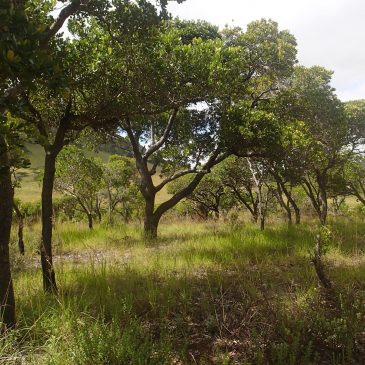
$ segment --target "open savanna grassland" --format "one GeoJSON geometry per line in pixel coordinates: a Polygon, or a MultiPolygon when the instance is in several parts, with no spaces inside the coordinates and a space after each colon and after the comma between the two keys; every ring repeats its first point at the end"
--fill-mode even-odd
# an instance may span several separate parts
{"type": "Polygon", "coordinates": [[[334,285],[334,292],[326,293],[320,290],[310,258],[313,249],[316,230],[315,224],[309,223],[290,228],[284,225],[274,224],[261,233],[256,226],[248,224],[233,225],[221,222],[198,223],[189,221],[161,225],[160,238],[154,243],[142,241],[139,225],[97,226],[93,231],[78,223],[57,223],[55,229],[55,263],[59,285],[59,296],[43,294],[37,249],[41,228],[36,224],[26,228],[26,257],[19,257],[13,236],[12,253],[19,327],[0,342],[1,364],[8,364],[42,364],[72,365],[125,364],[361,364],[365,363],[365,223],[344,220],[331,223],[332,237],[326,248],[325,263],[327,273],[334,285]]]}

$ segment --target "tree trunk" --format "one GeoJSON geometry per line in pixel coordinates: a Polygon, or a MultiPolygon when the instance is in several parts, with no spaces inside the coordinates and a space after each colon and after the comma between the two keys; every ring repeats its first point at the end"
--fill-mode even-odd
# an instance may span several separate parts
{"type": "Polygon", "coordinates": [[[46,292],[57,292],[57,288],[55,274],[53,266],[52,249],[52,233],[53,211],[52,207],[53,203],[53,190],[55,174],[55,163],[56,157],[51,152],[46,150],[44,173],[42,191],[42,241],[40,249],[41,255],[41,261],[43,280],[43,287],[46,292]]]}
{"type": "MultiPolygon", "coordinates": [[[[316,212],[321,224],[324,225],[325,223],[325,218],[323,223],[323,219],[321,203],[321,199],[319,195],[312,185],[312,184],[309,179],[307,180],[303,180],[303,182],[302,186],[307,195],[310,199],[313,207],[315,211],[316,212]]],[[[319,185],[319,180],[317,176],[317,184],[319,185]]],[[[318,185],[318,189],[321,189],[320,188],[318,185]]]]}
{"type": "Polygon", "coordinates": [[[258,197],[258,215],[260,222],[260,229],[263,230],[264,230],[265,226],[265,215],[263,207],[262,193],[261,186],[259,185],[257,185],[258,197]]]}
{"type": "MultiPolygon", "coordinates": [[[[292,196],[291,192],[286,189],[285,185],[282,185],[282,189],[290,204],[293,207],[295,216],[295,224],[298,225],[300,224],[301,217],[300,216],[300,209],[292,196]]],[[[290,210],[290,207],[289,208],[290,210]]]]}
{"type": "Polygon", "coordinates": [[[272,171],[271,172],[272,176],[274,177],[280,190],[283,192],[287,199],[289,204],[287,205],[288,209],[289,207],[290,213],[289,213],[287,209],[289,225],[290,224],[291,225],[292,218],[292,214],[290,208],[290,204],[293,207],[295,216],[295,224],[299,226],[301,218],[300,215],[300,210],[294,199],[292,195],[291,190],[292,189],[288,190],[285,184],[285,183],[279,175],[272,171]]]}
{"type": "Polygon", "coordinates": [[[20,210],[15,201],[14,200],[13,205],[14,209],[16,213],[18,221],[18,246],[20,254],[23,255],[25,254],[24,240],[23,237],[24,217],[20,210]]]}
{"type": "Polygon", "coordinates": [[[326,206],[323,206],[320,212],[320,221],[321,225],[325,225],[326,224],[327,216],[327,204],[324,205],[326,206]]]}
{"type": "Polygon", "coordinates": [[[13,197],[13,191],[11,179],[9,156],[6,141],[0,134],[0,333],[4,328],[12,328],[16,325],[15,310],[15,302],[13,286],[11,272],[9,250],[10,236],[12,221],[13,197]]]}
{"type": "Polygon", "coordinates": [[[293,208],[294,208],[295,218],[295,224],[298,225],[301,223],[301,219],[300,210],[295,203],[295,205],[292,204],[293,208]]]}
{"type": "Polygon", "coordinates": [[[257,202],[253,201],[253,207],[252,209],[253,210],[249,209],[251,213],[252,223],[253,223],[257,224],[258,222],[258,206],[257,202]]]}
{"type": "Polygon", "coordinates": [[[93,220],[92,213],[88,213],[87,215],[88,219],[88,225],[89,229],[93,229],[93,220]]]}
{"type": "Polygon", "coordinates": [[[265,214],[263,206],[264,203],[262,197],[262,183],[261,178],[257,178],[257,174],[253,167],[249,158],[247,158],[247,160],[255,185],[257,197],[257,207],[258,217],[260,221],[260,229],[264,231],[265,225],[265,214]]]}
{"type": "Polygon", "coordinates": [[[113,220],[112,211],[110,204],[109,203],[108,210],[108,221],[109,225],[112,225],[113,224],[113,220]]]}
{"type": "Polygon", "coordinates": [[[96,198],[95,208],[95,212],[98,218],[98,222],[101,223],[102,219],[101,208],[102,201],[100,200],[98,196],[96,198]]]}
{"type": "Polygon", "coordinates": [[[146,198],[145,208],[144,229],[144,234],[145,238],[149,240],[153,240],[157,239],[157,232],[159,221],[161,216],[155,214],[154,209],[154,196],[153,198],[147,199],[146,198]]]}
{"type": "Polygon", "coordinates": [[[327,277],[322,259],[322,240],[320,235],[316,235],[316,245],[314,255],[312,259],[319,282],[321,286],[330,291],[333,287],[332,283],[328,277],[327,277]]]}
{"type": "Polygon", "coordinates": [[[153,240],[157,239],[157,231],[160,218],[155,215],[147,215],[145,216],[144,225],[144,234],[146,239],[153,240]]]}
{"type": "Polygon", "coordinates": [[[292,213],[290,207],[287,207],[289,208],[285,211],[287,211],[288,225],[291,226],[292,226],[292,213]]]}
{"type": "Polygon", "coordinates": [[[290,203],[288,199],[286,203],[283,197],[283,193],[287,197],[286,193],[283,190],[281,186],[281,181],[277,179],[277,186],[276,197],[279,204],[285,211],[287,215],[288,221],[288,225],[291,226],[292,224],[292,213],[290,207],[290,203]]]}
{"type": "Polygon", "coordinates": [[[319,213],[319,217],[321,225],[325,225],[326,223],[327,216],[328,212],[328,208],[327,195],[325,178],[321,177],[322,178],[318,178],[319,200],[320,205],[319,203],[320,208],[319,213]]]}
{"type": "Polygon", "coordinates": [[[264,231],[265,227],[265,219],[264,215],[261,215],[260,218],[260,230],[264,231]]]}

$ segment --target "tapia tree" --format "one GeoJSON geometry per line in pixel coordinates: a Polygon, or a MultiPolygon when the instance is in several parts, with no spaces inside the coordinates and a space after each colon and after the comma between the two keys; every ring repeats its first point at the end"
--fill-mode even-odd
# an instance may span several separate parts
{"type": "Polygon", "coordinates": [[[328,182],[331,171],[343,163],[346,159],[351,150],[350,146],[352,138],[349,122],[345,115],[343,103],[338,99],[331,85],[332,72],[318,66],[307,68],[298,65],[295,69],[291,83],[285,92],[287,96],[286,105],[288,113],[288,123],[292,128],[292,133],[302,136],[293,140],[296,144],[291,144],[290,149],[295,149],[296,157],[300,162],[302,169],[301,184],[312,204],[321,224],[325,225],[328,212],[328,182]]]}
{"type": "MultiPolygon", "coordinates": [[[[203,177],[217,164],[231,154],[234,146],[246,146],[245,152],[257,146],[259,140],[268,139],[269,132],[256,137],[256,130],[272,125],[273,115],[258,111],[260,102],[274,95],[282,80],[290,74],[296,55],[294,38],[287,32],[280,32],[275,22],[260,21],[251,24],[246,32],[238,31],[237,37],[220,37],[205,39],[198,37],[187,38],[187,27],[175,28],[168,24],[153,35],[147,44],[133,38],[129,46],[133,53],[133,59],[123,52],[127,47],[114,48],[111,57],[114,70],[119,69],[119,78],[114,79],[120,90],[129,90],[122,85],[129,85],[130,91],[118,94],[115,107],[120,109],[120,128],[130,139],[140,178],[140,189],[145,201],[145,235],[154,239],[157,235],[157,228],[162,215],[188,195],[192,193],[203,177]],[[169,183],[186,175],[193,175],[189,184],[157,207],[155,203],[156,194],[169,183]],[[158,166],[163,181],[155,186],[151,177],[157,173],[158,166]],[[237,130],[241,133],[242,139],[231,144],[226,137],[237,137],[237,130]],[[191,39],[184,43],[180,34],[182,28],[184,32],[184,39],[191,39]],[[237,128],[232,128],[234,122],[237,128]]],[[[206,33],[197,31],[196,23],[192,34],[206,33]]],[[[113,32],[113,42],[118,42],[113,32]]]]}
{"type": "MultiPolygon", "coordinates": [[[[91,31],[92,38],[85,39],[82,29],[85,23],[93,25],[97,22],[104,25],[119,19],[119,30],[125,35],[146,34],[166,16],[166,1],[161,2],[161,13],[151,4],[145,1],[134,2],[126,1],[117,1],[113,2],[93,0],[91,1],[74,1],[66,5],[55,19],[52,14],[55,4],[45,3],[41,6],[37,3],[31,4],[42,10],[40,15],[36,12],[42,22],[37,24],[35,33],[40,33],[40,40],[34,45],[28,47],[38,57],[29,58],[31,64],[41,65],[47,72],[32,73],[27,82],[10,88],[8,94],[16,95],[18,103],[11,103],[12,113],[21,118],[34,127],[32,136],[44,147],[46,153],[45,162],[45,170],[42,189],[42,227],[41,258],[44,290],[56,292],[57,288],[52,259],[52,196],[56,158],[61,149],[75,139],[80,131],[90,124],[95,128],[113,123],[112,111],[108,86],[112,83],[110,75],[103,67],[112,49],[106,46],[105,40],[100,33],[91,31]],[[57,34],[64,22],[71,17],[68,30],[75,36],[72,40],[63,38],[57,34]],[[100,93],[93,93],[97,89],[100,93]]],[[[11,51],[9,54],[11,62],[18,60],[11,51]]],[[[25,72],[29,77],[30,73],[25,72]]]]}
{"type": "Polygon", "coordinates": [[[19,99],[21,92],[31,87],[35,78],[49,71],[53,61],[49,58],[48,46],[49,42],[60,29],[68,17],[78,11],[81,1],[77,1],[69,4],[59,13],[58,17],[47,16],[55,5],[47,2],[29,1],[16,2],[11,0],[1,2],[0,23],[0,47],[2,51],[0,57],[0,180],[1,189],[0,196],[0,292],[1,320],[7,329],[15,326],[15,302],[10,268],[9,253],[9,244],[12,219],[13,190],[11,184],[11,163],[9,155],[9,145],[17,142],[18,125],[8,121],[9,107],[16,105],[20,109],[19,99]]]}
{"type": "Polygon", "coordinates": [[[97,203],[97,196],[102,184],[102,180],[103,170],[100,162],[91,157],[87,157],[82,150],[75,146],[69,146],[62,150],[57,160],[55,180],[55,189],[76,199],[82,211],[87,217],[89,229],[93,229],[93,215],[96,203],[97,203]]]}

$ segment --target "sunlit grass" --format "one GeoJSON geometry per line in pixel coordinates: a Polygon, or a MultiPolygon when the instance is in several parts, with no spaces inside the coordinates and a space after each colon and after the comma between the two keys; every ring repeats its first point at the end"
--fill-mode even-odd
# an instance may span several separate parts
{"type": "Polygon", "coordinates": [[[353,356],[355,336],[363,330],[364,308],[360,305],[365,298],[362,284],[365,273],[364,237],[365,225],[358,222],[357,226],[335,222],[332,228],[334,233],[326,254],[326,270],[340,294],[341,310],[327,308],[317,288],[317,280],[310,259],[313,248],[316,225],[310,224],[289,228],[283,224],[271,225],[262,233],[254,224],[230,225],[219,222],[197,223],[182,220],[177,224],[162,224],[158,242],[144,242],[139,225],[98,225],[90,231],[84,223],[56,223],[54,235],[55,245],[55,264],[59,287],[59,296],[53,297],[43,293],[38,259],[36,252],[41,227],[37,223],[26,230],[27,256],[21,261],[17,261],[18,254],[13,243],[13,260],[18,266],[14,274],[19,325],[18,330],[1,344],[0,351],[9,358],[25,358],[28,364],[193,364],[195,359],[199,363],[234,364],[234,362],[252,364],[265,364],[265,358],[270,358],[270,364],[309,364],[330,358],[333,364],[349,363],[353,356]]]}

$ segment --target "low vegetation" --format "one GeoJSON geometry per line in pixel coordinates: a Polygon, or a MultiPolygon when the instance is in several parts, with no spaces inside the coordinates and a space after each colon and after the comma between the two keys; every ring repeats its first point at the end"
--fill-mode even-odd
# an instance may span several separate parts
{"type": "Polygon", "coordinates": [[[325,262],[328,275],[335,284],[335,293],[330,296],[318,287],[318,282],[310,257],[316,232],[311,221],[290,229],[278,223],[262,232],[253,224],[194,223],[187,221],[162,225],[161,234],[158,244],[152,246],[140,239],[139,227],[122,225],[112,228],[99,225],[91,232],[85,224],[59,224],[55,230],[55,264],[59,277],[59,295],[55,297],[42,291],[38,259],[36,255],[39,224],[34,225],[26,232],[27,254],[23,257],[16,253],[16,244],[12,244],[15,287],[18,300],[18,329],[6,335],[1,344],[2,364],[15,364],[22,360],[30,364],[227,364],[358,364],[365,360],[364,347],[365,289],[363,280],[365,273],[365,223],[340,220],[331,224],[334,239],[328,243],[325,262]]]}

